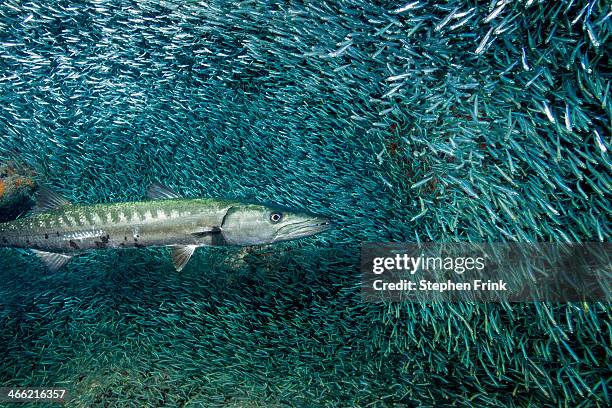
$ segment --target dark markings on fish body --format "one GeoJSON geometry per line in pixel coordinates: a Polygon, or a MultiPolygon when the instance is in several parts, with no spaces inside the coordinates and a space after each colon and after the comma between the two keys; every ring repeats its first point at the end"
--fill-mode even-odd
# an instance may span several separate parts
{"type": "Polygon", "coordinates": [[[94,241],[96,248],[106,248],[108,244],[110,239],[110,235],[108,233],[106,236],[102,236],[100,237],[100,241],[94,241]]]}
{"type": "Polygon", "coordinates": [[[60,235],[60,233],[58,232],[56,232],[56,236],[59,237],[60,235]]]}
{"type": "Polygon", "coordinates": [[[107,247],[107,242],[109,241],[94,241],[94,243],[98,249],[105,248],[107,247]]]}
{"type": "Polygon", "coordinates": [[[44,237],[46,238],[44,239],[49,239],[49,237],[48,233],[45,233],[44,237]]]}
{"type": "Polygon", "coordinates": [[[134,247],[139,248],[144,248],[145,246],[141,244],[140,244],[137,242],[135,242],[134,245],[134,247]]]}
{"type": "Polygon", "coordinates": [[[124,240],[127,241],[127,236],[124,236],[124,240]]]}
{"type": "Polygon", "coordinates": [[[3,242],[5,243],[9,242],[8,241],[6,237],[2,237],[3,242]]]}
{"type": "Polygon", "coordinates": [[[70,240],[69,243],[70,247],[74,249],[79,249],[79,246],[72,240],[70,240]]]}

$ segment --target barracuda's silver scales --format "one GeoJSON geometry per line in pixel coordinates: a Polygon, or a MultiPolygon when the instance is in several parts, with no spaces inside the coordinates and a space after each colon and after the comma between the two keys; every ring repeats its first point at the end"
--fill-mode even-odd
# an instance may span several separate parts
{"type": "Polygon", "coordinates": [[[286,210],[275,207],[230,200],[208,198],[194,199],[183,198],[172,190],[159,184],[153,184],[147,192],[151,201],[82,205],[72,204],[60,196],[45,188],[40,190],[37,206],[31,216],[0,224],[0,246],[32,249],[53,270],[59,269],[71,258],[72,254],[93,249],[159,246],[171,246],[174,266],[180,271],[186,264],[198,246],[251,245],[271,243],[305,237],[328,229],[330,224],[327,219],[311,214],[286,210]]]}

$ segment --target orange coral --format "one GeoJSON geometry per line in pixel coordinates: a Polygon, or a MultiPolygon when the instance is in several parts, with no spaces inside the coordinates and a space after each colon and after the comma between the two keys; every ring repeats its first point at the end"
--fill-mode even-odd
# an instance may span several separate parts
{"type": "Polygon", "coordinates": [[[0,181],[0,199],[3,195],[5,190],[5,184],[3,180],[1,178],[0,181]]]}
{"type": "Polygon", "coordinates": [[[22,177],[15,179],[15,186],[18,187],[26,186],[30,187],[34,187],[34,182],[30,178],[22,177]]]}

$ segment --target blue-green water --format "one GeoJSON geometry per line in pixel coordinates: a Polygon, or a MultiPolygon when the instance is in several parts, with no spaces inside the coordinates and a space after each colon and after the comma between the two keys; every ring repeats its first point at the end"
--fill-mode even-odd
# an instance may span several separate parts
{"type": "Polygon", "coordinates": [[[77,258],[65,270],[49,275],[33,255],[2,248],[0,257],[0,384],[30,386],[64,385],[72,390],[72,406],[530,406],[608,406],[611,312],[608,304],[480,304],[386,305],[362,303],[359,292],[359,246],[364,241],[608,241],[610,237],[610,6],[605,1],[429,2],[371,2],[352,0],[309,4],[299,1],[7,1],[0,5],[0,157],[18,156],[35,166],[40,179],[76,202],[139,200],[150,183],[158,180],[188,195],[271,201],[332,217],[338,226],[334,231],[301,241],[240,251],[232,248],[199,250],[184,272],[175,273],[165,250],[105,251],[77,258]]]}

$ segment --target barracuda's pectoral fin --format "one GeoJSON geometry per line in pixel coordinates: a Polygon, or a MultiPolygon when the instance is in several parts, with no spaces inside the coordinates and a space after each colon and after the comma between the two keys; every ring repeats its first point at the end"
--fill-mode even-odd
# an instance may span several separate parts
{"type": "Polygon", "coordinates": [[[222,232],[222,228],[217,226],[206,226],[198,229],[198,230],[191,232],[192,236],[200,238],[208,237],[209,241],[207,245],[216,246],[223,246],[228,244],[222,232]]]}
{"type": "Polygon", "coordinates": [[[151,184],[147,190],[147,197],[150,199],[164,199],[183,198],[182,195],[176,192],[168,187],[161,184],[161,183],[156,182],[151,184]]]}
{"type": "Polygon", "coordinates": [[[196,245],[191,245],[181,246],[177,245],[175,246],[171,246],[172,252],[172,260],[176,270],[179,272],[184,268],[189,261],[194,252],[197,247],[196,245]]]}
{"type": "Polygon", "coordinates": [[[45,264],[49,270],[49,271],[54,272],[62,268],[65,264],[69,262],[72,256],[58,253],[48,252],[32,249],[33,253],[37,255],[45,264]]]}
{"type": "Polygon", "coordinates": [[[215,226],[203,226],[198,228],[192,232],[191,233],[193,236],[202,237],[209,235],[213,235],[220,234],[222,231],[221,227],[215,226]]]}
{"type": "Polygon", "coordinates": [[[41,186],[38,192],[36,206],[31,210],[35,213],[38,213],[58,209],[62,207],[71,205],[73,204],[61,195],[51,190],[45,186],[41,186]]]}

